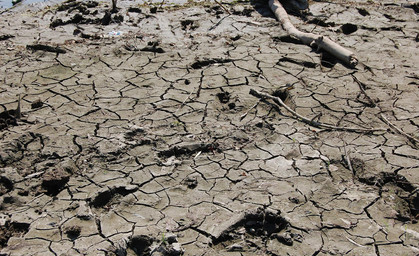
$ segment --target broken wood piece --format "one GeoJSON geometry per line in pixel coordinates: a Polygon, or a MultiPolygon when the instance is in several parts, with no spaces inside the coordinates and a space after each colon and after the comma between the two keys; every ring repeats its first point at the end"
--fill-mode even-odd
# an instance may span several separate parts
{"type": "Polygon", "coordinates": [[[36,44],[32,45],[27,45],[26,48],[33,51],[37,51],[39,50],[48,52],[63,53],[63,54],[66,53],[66,50],[63,49],[58,47],[54,47],[46,45],[39,44],[36,44]]]}
{"type": "Polygon", "coordinates": [[[299,39],[303,43],[310,46],[317,46],[318,51],[321,49],[329,53],[346,64],[351,67],[355,67],[358,63],[358,61],[353,52],[346,49],[328,38],[323,36],[310,33],[303,32],[294,27],[289,18],[287,13],[281,4],[278,0],[269,0],[269,6],[274,13],[276,17],[279,21],[286,32],[292,37],[299,39]]]}
{"type": "Polygon", "coordinates": [[[388,129],[380,128],[369,128],[347,127],[340,127],[315,121],[312,120],[299,114],[288,106],[278,97],[273,96],[268,94],[257,91],[253,89],[250,89],[250,94],[258,98],[263,99],[267,98],[272,100],[279,105],[283,107],[289,112],[296,117],[302,121],[314,127],[319,128],[337,130],[345,131],[358,132],[368,132],[385,131],[388,129]]]}

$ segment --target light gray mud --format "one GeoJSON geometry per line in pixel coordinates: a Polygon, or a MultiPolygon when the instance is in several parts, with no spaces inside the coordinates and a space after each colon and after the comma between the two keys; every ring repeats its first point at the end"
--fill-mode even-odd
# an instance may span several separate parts
{"type": "Polygon", "coordinates": [[[22,11],[5,12],[0,17],[1,35],[1,108],[0,194],[1,206],[0,237],[1,255],[199,255],[415,255],[419,253],[418,199],[419,151],[415,140],[399,133],[381,118],[380,113],[395,126],[414,137],[419,131],[418,17],[417,6],[368,1],[312,2],[305,20],[292,16],[292,20],[300,29],[326,35],[355,52],[361,62],[357,69],[348,68],[306,46],[290,42],[277,22],[261,4],[225,5],[233,14],[229,15],[218,6],[198,6],[174,10],[122,9],[106,18],[103,3],[95,7],[94,2],[74,7],[49,8],[40,12],[22,11]],[[250,88],[288,98],[285,102],[300,114],[318,121],[343,127],[384,128],[388,131],[365,133],[318,129],[300,121],[268,100],[261,100],[249,94],[250,88]],[[122,31],[122,36],[108,36],[111,31],[122,31]],[[20,119],[17,109],[19,94],[21,99],[20,119]]]}

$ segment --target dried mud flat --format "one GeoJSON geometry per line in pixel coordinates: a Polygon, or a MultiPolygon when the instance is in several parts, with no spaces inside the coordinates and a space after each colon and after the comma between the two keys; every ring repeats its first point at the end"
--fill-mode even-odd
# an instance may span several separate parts
{"type": "Polygon", "coordinates": [[[278,23],[262,3],[226,5],[232,16],[216,5],[166,9],[138,7],[126,2],[117,13],[105,13],[106,4],[93,2],[73,2],[38,11],[16,10],[0,14],[1,39],[0,188],[0,255],[382,255],[419,255],[419,196],[419,153],[417,141],[419,118],[418,6],[406,2],[354,1],[312,2],[305,19],[290,17],[297,27],[329,36],[356,53],[362,63],[352,70],[304,45],[296,44],[284,35],[278,23]],[[343,127],[385,128],[377,132],[352,132],[316,128],[295,118],[270,100],[261,100],[249,94],[250,88],[279,96],[297,112],[316,121],[343,127]]]}

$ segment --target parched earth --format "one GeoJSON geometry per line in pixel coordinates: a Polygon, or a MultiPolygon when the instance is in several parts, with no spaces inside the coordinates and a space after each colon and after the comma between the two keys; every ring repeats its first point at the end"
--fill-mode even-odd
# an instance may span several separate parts
{"type": "Polygon", "coordinates": [[[104,3],[74,1],[37,11],[12,10],[1,13],[0,156],[0,255],[334,255],[419,255],[419,149],[418,5],[402,1],[356,1],[311,2],[309,12],[290,19],[302,30],[327,35],[356,53],[361,63],[354,69],[346,67],[332,58],[287,37],[264,3],[223,4],[231,15],[218,5],[204,4],[175,8],[138,6],[133,2],[122,2],[117,13],[105,12],[111,8],[104,3]],[[250,89],[278,96],[296,112],[314,121],[306,124],[269,99],[260,99],[249,94],[250,89]],[[358,127],[359,131],[317,128],[317,122],[343,127],[358,127]],[[382,128],[382,131],[363,132],[361,128],[382,128]]]}

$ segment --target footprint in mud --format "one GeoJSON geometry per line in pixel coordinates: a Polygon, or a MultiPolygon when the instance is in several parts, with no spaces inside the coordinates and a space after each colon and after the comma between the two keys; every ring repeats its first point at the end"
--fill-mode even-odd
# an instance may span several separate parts
{"type": "Polygon", "coordinates": [[[212,246],[221,250],[236,251],[251,251],[263,249],[269,239],[276,239],[281,243],[290,246],[292,245],[294,240],[299,239],[296,235],[285,231],[289,224],[279,213],[261,208],[247,213],[240,219],[222,232],[218,237],[213,237],[212,246]]]}

